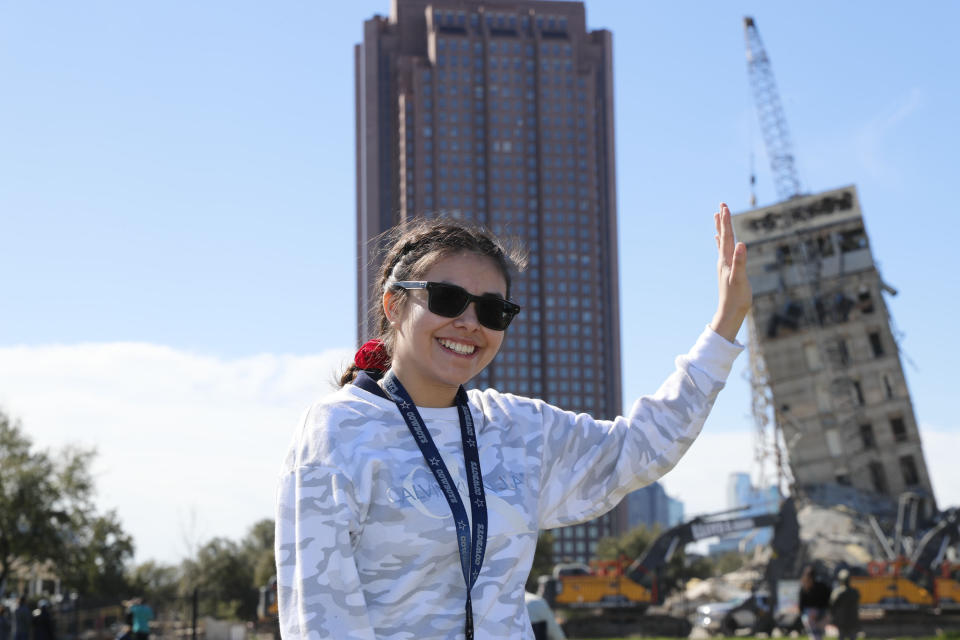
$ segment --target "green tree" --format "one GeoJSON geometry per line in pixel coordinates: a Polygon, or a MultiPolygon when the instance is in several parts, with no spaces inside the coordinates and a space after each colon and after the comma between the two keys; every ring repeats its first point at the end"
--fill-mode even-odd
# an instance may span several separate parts
{"type": "Polygon", "coordinates": [[[602,538],[598,543],[595,557],[599,560],[615,560],[623,556],[631,561],[639,558],[642,554],[658,536],[660,532],[659,527],[651,528],[641,525],[630,530],[621,536],[602,538]]]}
{"type": "Polygon", "coordinates": [[[244,553],[247,557],[249,563],[254,569],[253,586],[258,588],[265,585],[276,572],[274,545],[275,533],[275,524],[273,519],[263,519],[253,524],[241,544],[244,553]]]}
{"type": "Polygon", "coordinates": [[[747,564],[748,557],[745,555],[736,551],[731,551],[712,558],[712,565],[713,575],[718,576],[738,570],[747,564]]]}
{"type": "Polygon", "coordinates": [[[265,518],[251,526],[245,537],[238,542],[224,538],[215,538],[200,546],[193,558],[183,561],[180,590],[182,595],[188,595],[195,589],[199,590],[201,611],[222,618],[244,620],[255,620],[260,586],[265,585],[275,573],[273,545],[274,541],[274,522],[265,518]]]}
{"type": "Polygon", "coordinates": [[[79,593],[93,597],[109,598],[125,594],[129,588],[126,565],[132,557],[134,549],[132,537],[124,531],[114,510],[102,515],[83,513],[74,514],[72,527],[75,534],[75,542],[66,548],[67,559],[59,569],[61,580],[79,593]]]}
{"type": "Polygon", "coordinates": [[[225,538],[220,537],[209,540],[198,549],[195,558],[183,562],[182,594],[190,594],[195,589],[199,590],[201,612],[220,618],[246,620],[254,620],[256,609],[257,596],[253,586],[253,567],[249,565],[239,543],[225,538]]]}
{"type": "Polygon", "coordinates": [[[129,575],[128,580],[131,594],[141,596],[149,603],[156,605],[174,602],[177,597],[180,579],[180,569],[175,566],[159,564],[153,561],[147,561],[133,568],[129,575]]]}
{"type": "Polygon", "coordinates": [[[553,545],[555,538],[549,531],[541,531],[538,538],[534,557],[530,573],[526,582],[525,589],[531,592],[536,592],[537,588],[537,581],[540,575],[551,575],[554,566],[553,551],[553,545]]]}
{"type": "Polygon", "coordinates": [[[709,557],[696,554],[687,554],[683,549],[679,549],[668,563],[666,569],[662,574],[661,583],[665,594],[674,590],[683,588],[689,580],[693,578],[704,579],[713,576],[713,562],[709,557]]]}
{"type": "Polygon", "coordinates": [[[113,595],[123,588],[124,564],[133,554],[133,542],[122,529],[114,513],[98,515],[93,504],[94,485],[90,470],[95,454],[94,450],[68,447],[56,454],[35,450],[31,441],[23,432],[22,426],[0,410],[0,586],[5,585],[14,562],[28,563],[49,561],[54,564],[64,586],[88,596],[113,595]]]}

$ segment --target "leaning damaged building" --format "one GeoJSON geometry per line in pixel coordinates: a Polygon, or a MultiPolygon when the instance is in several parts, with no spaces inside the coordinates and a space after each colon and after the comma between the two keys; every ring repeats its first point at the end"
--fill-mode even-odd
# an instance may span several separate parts
{"type": "Polygon", "coordinates": [[[930,497],[929,507],[934,507],[929,476],[896,342],[882,292],[895,293],[881,278],[875,266],[854,185],[830,191],[791,199],[772,206],[751,210],[733,217],[736,235],[749,246],[748,275],[755,295],[751,315],[754,349],[751,358],[763,358],[759,366],[752,362],[753,372],[761,371],[780,443],[787,453],[794,487],[810,495],[825,496],[827,502],[845,501],[839,496],[859,496],[859,500],[881,504],[911,490],[930,497]]]}

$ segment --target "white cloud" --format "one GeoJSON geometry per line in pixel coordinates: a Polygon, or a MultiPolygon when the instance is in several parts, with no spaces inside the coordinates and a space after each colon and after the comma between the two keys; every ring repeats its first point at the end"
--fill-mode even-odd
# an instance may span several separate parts
{"type": "Polygon", "coordinates": [[[315,398],[332,389],[332,380],[351,354],[346,349],[305,356],[264,355],[228,360],[188,353],[161,346],[136,343],[113,343],[0,349],[0,407],[22,421],[24,429],[39,447],[57,447],[70,443],[97,447],[98,455],[94,467],[100,508],[116,508],[127,530],[135,537],[138,560],[153,558],[173,562],[186,554],[186,537],[192,544],[217,534],[238,539],[255,520],[272,516],[276,475],[300,414],[315,398]]]}
{"type": "MultiPolygon", "coordinates": [[[[332,379],[352,354],[346,349],[305,356],[262,355],[229,360],[183,352],[163,346],[136,343],[0,348],[0,408],[22,420],[24,428],[40,447],[57,447],[70,443],[96,446],[99,452],[95,466],[100,508],[115,508],[137,543],[137,559],[179,560],[186,552],[185,536],[195,543],[217,534],[238,539],[255,520],[272,516],[276,475],[300,414],[312,400],[332,389],[332,379]]],[[[663,481],[669,493],[685,501],[687,515],[724,509],[726,478],[733,471],[753,470],[752,432],[716,432],[708,427],[681,462],[663,481]]],[[[960,443],[960,431],[926,426],[921,429],[929,472],[941,507],[960,505],[960,468],[952,458],[960,443]]]]}

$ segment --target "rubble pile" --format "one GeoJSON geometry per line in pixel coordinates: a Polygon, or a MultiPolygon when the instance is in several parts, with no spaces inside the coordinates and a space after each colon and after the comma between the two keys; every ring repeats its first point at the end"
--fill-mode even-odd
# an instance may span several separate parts
{"type": "Polygon", "coordinates": [[[746,598],[750,593],[750,587],[761,579],[763,573],[756,569],[745,568],[719,576],[701,580],[695,578],[687,582],[685,589],[672,594],[665,600],[662,606],[663,612],[675,616],[685,616],[694,612],[698,606],[708,603],[723,602],[746,598]]]}
{"type": "MultiPolygon", "coordinates": [[[[844,506],[826,507],[809,503],[799,509],[797,516],[800,527],[801,548],[797,570],[805,564],[816,561],[832,567],[844,564],[850,566],[864,566],[871,560],[881,556],[881,549],[866,517],[844,506]]],[[[689,581],[684,591],[672,594],[662,605],[662,610],[671,615],[687,615],[695,610],[698,605],[747,598],[753,585],[759,585],[763,578],[764,567],[770,559],[771,551],[769,547],[757,547],[746,567],[733,572],[703,580],[695,579],[689,581]]],[[[795,579],[799,575],[782,575],[780,579],[795,579]]]]}
{"type": "Polygon", "coordinates": [[[829,507],[808,504],[798,510],[798,519],[800,526],[800,537],[804,552],[803,556],[806,561],[820,561],[828,565],[835,566],[842,564],[853,566],[863,566],[872,560],[882,556],[882,551],[866,517],[842,505],[829,507]]]}

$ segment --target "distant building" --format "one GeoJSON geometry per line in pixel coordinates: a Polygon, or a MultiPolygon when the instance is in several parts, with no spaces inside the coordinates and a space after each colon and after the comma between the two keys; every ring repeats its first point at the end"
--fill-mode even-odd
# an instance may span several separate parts
{"type": "MultiPolygon", "coordinates": [[[[606,419],[622,412],[613,103],[612,33],[604,30],[588,31],[582,2],[478,0],[391,0],[389,16],[374,16],[363,24],[363,40],[355,49],[356,97],[358,336],[361,342],[372,336],[370,308],[378,302],[375,237],[410,218],[442,214],[483,223],[495,232],[521,239],[530,252],[530,268],[515,281],[512,296],[524,308],[506,334],[502,352],[473,384],[541,398],[555,405],[606,419]]],[[[600,538],[625,532],[627,524],[623,506],[594,521],[555,530],[555,556],[589,562],[600,538]]]]}
{"type": "Polygon", "coordinates": [[[6,592],[0,590],[0,604],[3,604],[3,597],[12,593],[18,594],[33,598],[44,596],[54,598],[60,597],[62,593],[62,586],[60,576],[57,571],[57,565],[50,560],[40,561],[25,561],[19,558],[14,558],[6,582],[6,592]]]}
{"type": "Polygon", "coordinates": [[[655,527],[666,529],[682,522],[684,510],[683,503],[679,500],[668,496],[659,481],[628,494],[625,499],[627,514],[628,530],[642,525],[650,528],[655,527]]]}
{"type": "MultiPolygon", "coordinates": [[[[779,508],[779,492],[776,486],[762,488],[753,486],[749,473],[736,472],[729,475],[727,486],[727,508],[732,509],[746,508],[728,516],[732,518],[757,515],[776,512],[779,508]]],[[[755,546],[768,544],[772,538],[772,530],[768,528],[747,531],[724,537],[709,547],[709,554],[716,554],[734,551],[751,551],[755,546]]]]}
{"type": "Polygon", "coordinates": [[[672,527],[682,523],[685,519],[685,507],[683,502],[679,499],[673,498],[668,496],[668,526],[672,527]]]}
{"type": "Polygon", "coordinates": [[[899,356],[899,350],[882,293],[896,292],[881,280],[871,250],[855,187],[851,186],[801,197],[736,215],[733,221],[737,236],[747,244],[749,254],[748,273],[754,296],[751,318],[770,389],[777,423],[783,437],[796,487],[811,494],[840,496],[845,492],[824,492],[822,488],[839,485],[876,497],[895,497],[907,490],[933,497],[915,416],[899,356]]]}

